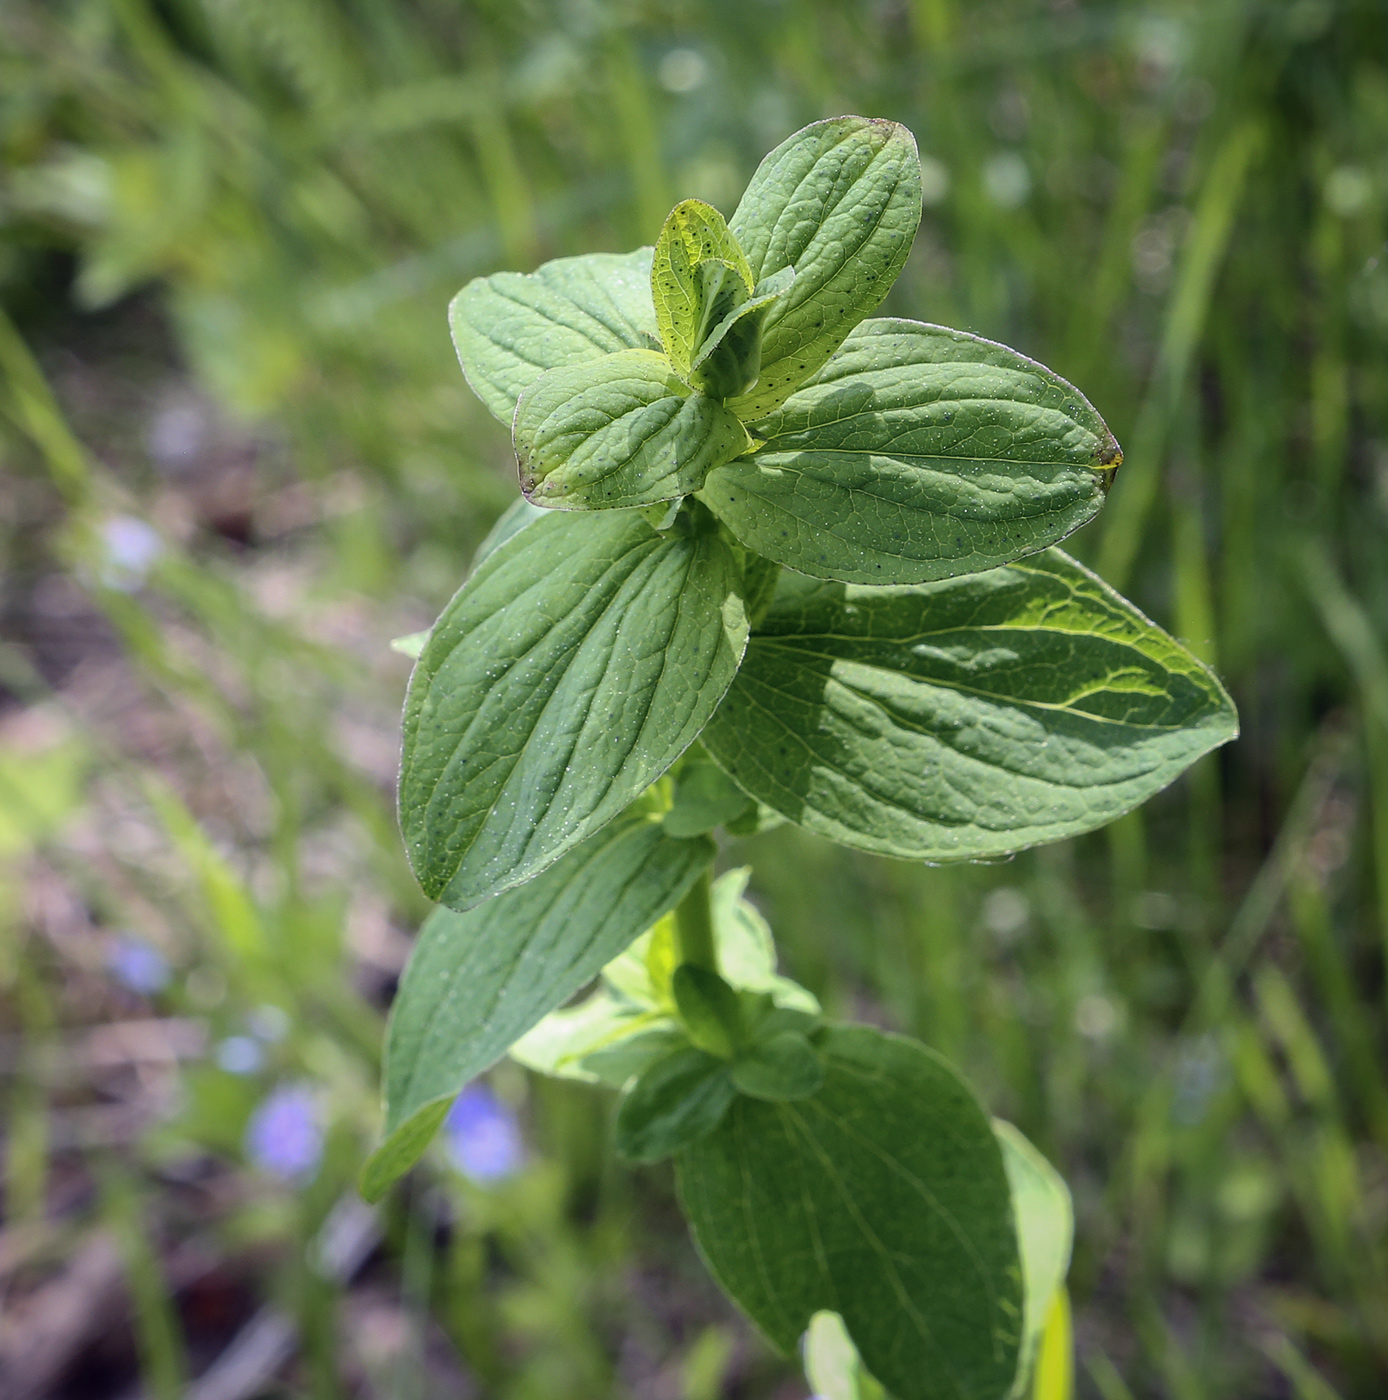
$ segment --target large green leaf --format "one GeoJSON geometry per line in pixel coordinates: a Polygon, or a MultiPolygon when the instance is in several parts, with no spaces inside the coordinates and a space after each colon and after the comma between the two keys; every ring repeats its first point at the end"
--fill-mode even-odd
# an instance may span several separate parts
{"type": "Polygon", "coordinates": [[[630,348],[655,348],[657,329],[650,292],[651,248],[645,247],[624,255],[594,254],[558,259],[542,265],[532,274],[503,272],[471,281],[450,303],[449,318],[455,346],[468,384],[498,419],[510,427],[519,394],[546,371],[630,348]]]}
{"type": "Polygon", "coordinates": [[[965,333],[906,320],[872,319],[858,326],[828,363],[778,410],[753,426],[765,443],[754,455],[726,463],[710,475],[701,494],[741,542],[767,558],[817,577],[872,584],[917,583],[986,570],[1053,544],[1097,514],[1121,454],[1105,423],[1076,389],[1042,366],[1007,348],[965,333]]]}
{"type": "Polygon", "coordinates": [[[1096,828],[1145,801],[1203,754],[1237,735],[1236,711],[1217,679],[1189,653],[1089,571],[1055,549],[1001,569],[910,589],[821,583],[787,572],[726,699],[701,738],[706,750],[746,792],[792,820],[848,845],[906,858],[944,860],[1000,854],[1096,828]]]}
{"type": "Polygon", "coordinates": [[[486,558],[438,619],[412,678],[405,712],[400,797],[401,826],[416,874],[429,897],[462,909],[535,874],[613,817],[669,767],[703,727],[731,680],[745,646],[746,626],[733,552],[714,533],[658,535],[639,513],[613,511],[588,516],[554,512],[509,538],[486,558]]]}
{"type": "Polygon", "coordinates": [[[1073,1244],[1073,1206],[1065,1182],[1040,1152],[1011,1124],[997,1119],[994,1125],[1002,1150],[1011,1191],[1023,1271],[1025,1302],[1022,1352],[1011,1396],[1022,1397],[1026,1390],[1056,1294],[1063,1287],[1073,1244]]]}
{"type": "Polygon", "coordinates": [[[846,116],[815,123],[792,135],[762,161],[729,224],[746,255],[755,281],[761,282],[788,266],[795,267],[795,283],[768,315],[763,335],[760,378],[752,390],[729,404],[747,421],[766,415],[827,360],[854,325],[879,305],[905,263],[921,214],[920,166],[913,135],[904,127],[889,121],[846,116]]]}
{"type": "Polygon", "coordinates": [[[535,505],[584,510],[645,506],[691,494],[701,486],[709,470],[746,449],[750,442],[741,421],[718,401],[690,390],[663,355],[647,350],[629,350],[549,371],[523,391],[517,407],[513,431],[523,493],[535,505]]]}
{"type": "Polygon", "coordinates": [[[656,241],[651,267],[651,293],[662,345],[678,373],[687,378],[694,357],[707,333],[749,296],[755,282],[745,256],[730,232],[720,212],[701,200],[688,199],[675,206],[666,220],[656,241]]]}
{"type": "Polygon", "coordinates": [[[392,1009],[386,1052],[386,1137],[363,1171],[363,1192],[374,1199],[419,1156],[460,1087],[495,1061],[548,1012],[566,1001],[634,939],[677,902],[711,860],[715,849],[707,838],[676,840],[665,834],[657,818],[637,811],[620,817],[532,881],[464,913],[437,908],[424,925],[392,1009]]]}
{"type": "Polygon", "coordinates": [[[1015,1375],[1022,1307],[1021,1279],[1007,1177],[989,1121],[967,1086],[939,1056],[914,1042],[863,1027],[833,1028],[820,1041],[827,1074],[822,1089],[806,1100],[774,1103],[738,1097],[716,1130],[677,1156],[681,1199],[701,1251],[718,1281],[780,1349],[789,1354],[817,1311],[838,1311],[869,1370],[900,1400],[1002,1400],[1015,1375]]]}

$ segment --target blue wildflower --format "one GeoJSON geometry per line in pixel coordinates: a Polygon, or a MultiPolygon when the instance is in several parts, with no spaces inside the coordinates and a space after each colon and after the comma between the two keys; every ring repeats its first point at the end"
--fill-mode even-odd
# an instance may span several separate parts
{"type": "Polygon", "coordinates": [[[167,960],[157,948],[134,935],[122,935],[113,942],[107,952],[106,965],[112,977],[130,990],[141,995],[151,995],[162,990],[170,981],[170,968],[167,960]]]}
{"type": "Polygon", "coordinates": [[[255,1110],[248,1125],[245,1138],[246,1156],[262,1170],[286,1180],[310,1178],[322,1155],[323,1135],[318,1107],[310,1089],[302,1084],[278,1087],[255,1110]]]}
{"type": "Polygon", "coordinates": [[[515,1175],[524,1165],[525,1152],[518,1123],[513,1112],[484,1083],[474,1083],[465,1088],[455,1101],[445,1121],[444,1136],[448,1154],[459,1171],[474,1182],[484,1185],[499,1183],[515,1175]]]}

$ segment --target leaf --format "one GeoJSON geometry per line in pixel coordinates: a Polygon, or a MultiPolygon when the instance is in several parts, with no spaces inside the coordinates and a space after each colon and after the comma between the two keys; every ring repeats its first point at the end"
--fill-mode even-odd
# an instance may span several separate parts
{"type": "Polygon", "coordinates": [[[687,379],[694,355],[708,331],[752,292],[755,281],[741,248],[729,232],[721,212],[702,201],[690,198],[675,206],[665,221],[656,243],[651,264],[651,293],[660,340],[676,371],[687,379]],[[702,264],[711,265],[701,276],[702,264]]]}
{"type": "Polygon", "coordinates": [[[712,889],[712,909],[719,968],[726,980],[740,990],[770,993],[778,1006],[817,1015],[821,1006],[811,993],[788,978],[777,974],[775,947],[770,927],[757,909],[744,896],[751,871],[749,866],[727,872],[715,880],[712,889]]]}
{"type": "Polygon", "coordinates": [[[818,1092],[825,1078],[823,1063],[806,1034],[796,1030],[784,1030],[767,1037],[758,1039],[736,1057],[731,1070],[733,1084],[740,1093],[770,1101],[792,1101],[806,1098],[818,1092]]]}
{"type": "Polygon", "coordinates": [[[701,486],[709,470],[746,449],[749,439],[739,419],[719,403],[694,392],[675,375],[666,357],[647,350],[630,350],[547,372],[522,393],[516,412],[513,434],[523,494],[534,504],[575,511],[645,506],[691,494],[701,486]]]}
{"type": "Polygon", "coordinates": [[[585,517],[555,511],[513,536],[488,556],[443,612],[414,671],[406,704],[400,795],[401,826],[416,874],[429,897],[461,909],[534,875],[620,812],[668,768],[699,732],[729,684],[745,644],[745,622],[732,551],[713,534],[657,534],[637,513],[607,512],[585,517]]]}
{"type": "Polygon", "coordinates": [[[674,969],[671,986],[680,1021],[692,1042],[699,1048],[725,1060],[732,1056],[743,1035],[741,1005],[737,994],[719,974],[697,966],[682,963],[674,969]]]}
{"type": "Polygon", "coordinates": [[[472,559],[472,570],[476,569],[499,546],[533,521],[543,518],[545,512],[521,496],[514,500],[501,515],[479,545],[472,559]]]}
{"type": "Polygon", "coordinates": [[[663,818],[667,832],[675,837],[688,837],[711,831],[718,826],[743,814],[750,806],[750,800],[716,765],[706,758],[686,758],[676,778],[673,805],[663,818]]]}
{"type": "Polygon", "coordinates": [[[711,472],[701,494],[741,543],[770,559],[816,577],[870,584],[917,583],[986,570],[1057,542],[1097,514],[1121,454],[1102,419],[1072,386],[1032,360],[976,336],[907,320],[873,319],[859,325],[825,367],[775,412],[753,425],[764,446],[711,472]]]}
{"type": "Polygon", "coordinates": [[[1011,1396],[1024,1397],[1055,1297],[1062,1291],[1073,1244],[1073,1209],[1067,1185],[1043,1155],[1012,1124],[995,1119],[994,1129],[1000,1143],[1009,1181],[1023,1269],[1024,1293],[1023,1344],[1011,1396]]]}
{"type": "Polygon", "coordinates": [[[825,1310],[815,1314],[807,1331],[805,1342],[805,1361],[807,1378],[819,1400],[888,1400],[879,1383],[862,1367],[860,1358],[837,1313],[825,1310]]]}
{"type": "Polygon", "coordinates": [[[1035,1368],[1030,1400],[1072,1400],[1074,1393],[1073,1377],[1074,1347],[1068,1291],[1062,1286],[1055,1294],[1046,1320],[1035,1368]]]}
{"type": "Polygon", "coordinates": [[[624,255],[592,254],[553,260],[530,274],[503,272],[471,281],[450,303],[449,318],[455,347],[468,384],[492,413],[509,428],[520,393],[546,371],[632,348],[655,349],[656,319],[650,296],[651,248],[641,248],[624,255]]]}
{"type": "Polygon", "coordinates": [[[599,1076],[586,1066],[586,1057],[655,1028],[664,1028],[666,1019],[652,1012],[639,1010],[599,990],[578,1006],[550,1012],[506,1051],[511,1058],[526,1067],[549,1076],[598,1082],[599,1076]]]}
{"type": "Polygon", "coordinates": [[[754,280],[759,283],[788,266],[795,267],[795,284],[769,313],[763,335],[760,376],[754,389],[729,404],[747,422],[761,417],[785,401],[794,388],[822,366],[856,323],[877,308],[905,263],[921,214],[920,166],[913,135],[895,122],[849,116],[815,123],[792,135],[762,161],[731,220],[730,228],[746,254],[754,280]]]}
{"type": "Polygon", "coordinates": [[[677,1156],[680,1196],[700,1250],[719,1283],[784,1353],[790,1353],[817,1311],[837,1310],[868,1368],[899,1400],[998,1400],[1014,1379],[1022,1305],[1020,1271],[1002,1152],[973,1093],[941,1058],[917,1043],[863,1027],[838,1027],[822,1039],[827,1078],[817,1095],[797,1102],[769,1103],[738,1096],[717,1130],[677,1156]]]}
{"type": "Polygon", "coordinates": [[[716,399],[727,399],[743,394],[757,382],[760,374],[763,332],[767,316],[794,281],[794,268],[787,267],[756,290],[758,294],[729,311],[702,340],[691,366],[689,380],[694,387],[716,399]]]}
{"type": "Polygon", "coordinates": [[[622,816],[533,881],[464,913],[440,907],[424,924],[392,1009],[385,1062],[386,1104],[385,1141],[368,1162],[363,1175],[363,1193],[374,1199],[421,1154],[460,1087],[494,1062],[548,1012],[565,1002],[644,929],[675,905],[714,856],[709,840],[677,841],[667,836],[657,821],[638,813],[622,816]]]}
{"type": "Polygon", "coordinates": [[[1238,734],[1234,706],[1213,674],[1101,580],[1056,549],[998,570],[914,588],[871,588],[821,583],[788,573],[728,695],[702,736],[704,748],[748,794],[804,826],[842,843],[903,858],[946,860],[996,855],[1097,828],[1149,798],[1202,755],[1238,734]]]}
{"type": "Polygon", "coordinates": [[[651,1164],[691,1145],[715,1129],[735,1097],[726,1061],[701,1049],[686,1047],[676,1051],[647,1068],[625,1093],[618,1109],[615,1144],[619,1155],[630,1162],[651,1164]]]}

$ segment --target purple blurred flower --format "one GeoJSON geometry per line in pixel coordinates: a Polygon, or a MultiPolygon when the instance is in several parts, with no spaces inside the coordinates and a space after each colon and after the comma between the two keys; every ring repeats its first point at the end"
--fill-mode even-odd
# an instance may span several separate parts
{"type": "Polygon", "coordinates": [[[525,1151],[515,1114],[484,1083],[475,1083],[466,1087],[454,1102],[444,1123],[445,1143],[451,1160],[461,1173],[478,1184],[488,1185],[501,1182],[515,1175],[524,1165],[525,1151]]]}
{"type": "Polygon", "coordinates": [[[107,953],[106,963],[110,974],[128,989],[142,995],[150,995],[163,989],[169,983],[170,971],[167,960],[159,950],[140,938],[130,935],[124,935],[114,940],[107,953]]]}
{"type": "Polygon", "coordinates": [[[248,1158],[262,1169],[285,1180],[305,1179],[311,1176],[322,1155],[323,1137],[317,1104],[308,1086],[292,1085],[275,1089],[253,1113],[246,1131],[245,1148],[248,1158]]]}
{"type": "Polygon", "coordinates": [[[152,566],[164,551],[163,541],[153,527],[137,517],[121,515],[108,519],[101,527],[101,541],[103,554],[102,581],[111,587],[127,591],[133,590],[141,585],[152,566]]]}
{"type": "Polygon", "coordinates": [[[217,1046],[215,1056],[218,1066],[227,1072],[239,1075],[250,1075],[256,1073],[264,1064],[264,1050],[258,1041],[246,1036],[232,1036],[224,1040],[217,1046]]]}

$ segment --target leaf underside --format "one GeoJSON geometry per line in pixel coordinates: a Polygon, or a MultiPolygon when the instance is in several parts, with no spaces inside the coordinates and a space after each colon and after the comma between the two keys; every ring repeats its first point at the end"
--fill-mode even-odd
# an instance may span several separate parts
{"type": "Polygon", "coordinates": [[[716,1130],[677,1156],[680,1197],[703,1257],[720,1283],[781,1350],[790,1354],[817,1310],[838,1311],[870,1370],[901,1400],[999,1400],[1015,1374],[1022,1307],[1020,1270],[1007,1180],[994,1132],[970,1090],[945,1062],[920,1044],[863,1027],[833,1028],[821,1041],[827,1074],[822,1088],[807,1100],[773,1103],[738,1097],[716,1130]]]}
{"type": "Polygon", "coordinates": [[[816,376],[751,430],[765,442],[755,452],[713,470],[700,494],[740,542],[768,558],[813,576],[873,585],[920,583],[990,569],[1055,543],[1097,514],[1119,450],[1101,417],[1071,385],[1037,363],[991,341],[939,327],[896,318],[864,321],[816,376]]]}
{"type": "Polygon", "coordinates": [[[948,860],[996,855],[1091,830],[1118,817],[1163,788],[1201,755],[1236,736],[1238,721],[1228,696],[1209,670],[1089,571],[1055,549],[1001,569],[914,588],[863,588],[786,574],[724,703],[702,736],[703,746],[745,792],[791,820],[847,845],[907,859],[948,860]]]}
{"type": "Polygon", "coordinates": [[[759,381],[749,392],[729,404],[746,422],[766,415],[827,360],[855,324],[879,306],[906,260],[921,214],[920,164],[913,135],[898,123],[848,116],[815,123],[792,135],[761,162],[729,224],[747,256],[754,280],[759,283],[788,266],[795,267],[795,283],[768,315],[764,330],[759,381]]]}
{"type": "Polygon", "coordinates": [[[466,912],[437,908],[423,926],[392,1010],[386,1053],[386,1140],[369,1161],[364,1181],[377,1196],[422,1153],[453,1096],[547,1014],[567,1000],[680,899],[715,854],[709,839],[676,840],[649,816],[633,812],[617,819],[532,881],[466,912]]]}

